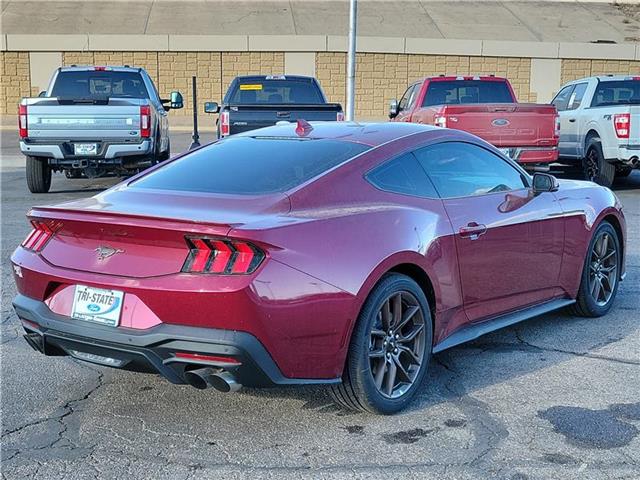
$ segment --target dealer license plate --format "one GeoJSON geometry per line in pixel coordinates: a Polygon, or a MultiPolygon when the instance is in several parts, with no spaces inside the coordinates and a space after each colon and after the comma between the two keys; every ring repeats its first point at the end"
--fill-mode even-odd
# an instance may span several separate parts
{"type": "Polygon", "coordinates": [[[95,288],[81,285],[76,285],[71,316],[76,319],[89,321],[115,327],[119,324],[124,295],[122,291],[95,288]]]}
{"type": "Polygon", "coordinates": [[[97,143],[75,143],[74,146],[74,151],[75,155],[97,155],[97,143]]]}

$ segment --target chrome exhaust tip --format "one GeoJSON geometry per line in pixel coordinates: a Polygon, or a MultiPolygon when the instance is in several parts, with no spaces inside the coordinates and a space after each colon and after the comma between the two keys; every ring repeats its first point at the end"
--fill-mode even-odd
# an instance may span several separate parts
{"type": "Polygon", "coordinates": [[[212,387],[217,390],[225,393],[238,391],[242,386],[230,372],[222,371],[209,367],[199,368],[200,369],[189,370],[185,372],[185,379],[192,387],[199,389],[205,389],[209,387],[212,387]]]}

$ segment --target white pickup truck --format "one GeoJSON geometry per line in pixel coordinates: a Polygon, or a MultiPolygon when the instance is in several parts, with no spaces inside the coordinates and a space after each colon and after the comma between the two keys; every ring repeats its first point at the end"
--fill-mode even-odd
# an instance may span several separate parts
{"type": "Polygon", "coordinates": [[[640,168],[640,76],[607,75],[589,77],[573,81],[563,86],[552,101],[559,113],[560,119],[559,154],[560,162],[568,164],[578,163],[582,167],[585,178],[610,187],[615,177],[629,175],[634,168],[640,168]]]}
{"type": "Polygon", "coordinates": [[[108,174],[126,175],[168,158],[170,153],[167,112],[171,109],[182,108],[183,100],[180,92],[172,92],[170,99],[161,99],[150,77],[144,69],[125,66],[121,67],[72,66],[59,68],[54,72],[47,90],[35,98],[23,98],[19,105],[19,131],[21,152],[26,156],[26,176],[29,190],[34,193],[46,193],[50,189],[52,172],[63,171],[69,178],[96,177],[108,174]]]}

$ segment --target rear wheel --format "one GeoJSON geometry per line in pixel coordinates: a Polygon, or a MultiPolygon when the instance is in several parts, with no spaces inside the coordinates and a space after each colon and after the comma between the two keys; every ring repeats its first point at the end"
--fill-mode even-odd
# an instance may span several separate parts
{"type": "Polygon", "coordinates": [[[26,156],[26,173],[27,185],[31,193],[47,193],[49,190],[51,185],[52,171],[48,164],[48,160],[45,158],[26,156]]]}
{"type": "Polygon", "coordinates": [[[586,256],[576,303],[573,307],[573,313],[580,316],[589,317],[598,317],[607,313],[611,308],[617,293],[621,258],[620,241],[616,232],[610,223],[602,222],[596,230],[590,243],[586,256]]]}
{"type": "Polygon", "coordinates": [[[613,184],[615,173],[615,166],[607,161],[604,157],[601,144],[599,137],[592,136],[587,140],[586,149],[586,154],[583,160],[583,171],[585,179],[589,180],[604,186],[609,187],[613,184]]]}
{"type": "Polygon", "coordinates": [[[395,413],[406,407],[415,395],[425,375],[430,358],[432,342],[432,323],[427,300],[421,288],[411,278],[398,274],[389,274],[382,278],[370,294],[359,316],[352,337],[341,384],[331,387],[332,396],[338,404],[349,409],[385,414],[395,413]]]}

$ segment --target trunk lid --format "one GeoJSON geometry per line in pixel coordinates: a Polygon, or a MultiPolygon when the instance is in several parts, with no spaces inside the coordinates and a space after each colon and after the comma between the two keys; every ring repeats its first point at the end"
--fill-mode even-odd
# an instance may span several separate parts
{"type": "Polygon", "coordinates": [[[558,140],[555,136],[555,119],[557,114],[555,106],[550,105],[514,103],[510,104],[484,104],[452,105],[442,106],[441,114],[447,118],[447,127],[462,130],[476,135],[497,147],[531,147],[556,146],[558,140]]]}
{"type": "Polygon", "coordinates": [[[134,140],[140,139],[140,106],[149,104],[147,99],[125,99],[119,98],[99,100],[93,99],[83,100],[79,99],[35,98],[26,100],[27,111],[28,137],[34,140],[48,139],[89,140],[129,139],[134,140]]]}
{"type": "Polygon", "coordinates": [[[70,202],[51,207],[35,207],[29,214],[30,218],[49,219],[62,225],[40,253],[50,264],[64,268],[120,276],[138,278],[166,275],[180,272],[188,253],[185,236],[226,237],[231,229],[272,216],[288,212],[290,208],[288,197],[283,194],[240,198],[229,196],[175,192],[138,191],[132,188],[116,189],[92,198],[70,202]]]}

